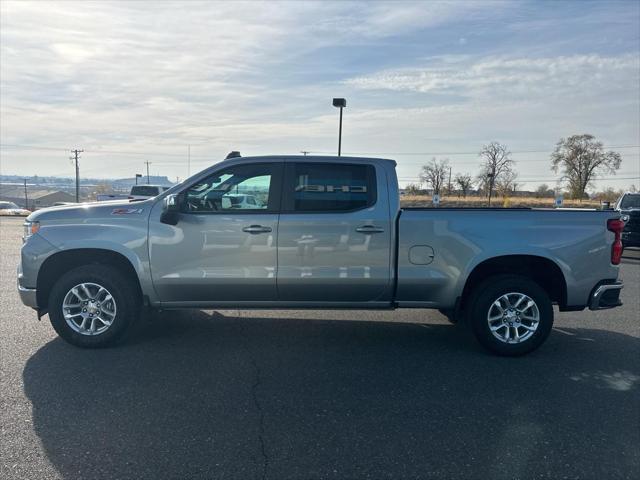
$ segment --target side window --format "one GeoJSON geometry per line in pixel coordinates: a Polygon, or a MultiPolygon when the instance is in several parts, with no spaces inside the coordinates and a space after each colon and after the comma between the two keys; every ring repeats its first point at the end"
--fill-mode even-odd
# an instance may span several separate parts
{"type": "Polygon", "coordinates": [[[269,197],[279,192],[272,193],[274,173],[279,166],[275,164],[255,164],[253,165],[236,165],[217,172],[186,190],[183,205],[184,212],[199,213],[208,213],[236,211],[267,211],[274,199],[269,197]]]}
{"type": "Polygon", "coordinates": [[[370,165],[340,164],[332,163],[301,163],[294,164],[293,173],[289,178],[293,180],[293,185],[287,185],[288,190],[293,186],[292,201],[288,209],[298,212],[349,211],[360,209],[373,205],[376,200],[376,191],[375,168],[370,165]]]}

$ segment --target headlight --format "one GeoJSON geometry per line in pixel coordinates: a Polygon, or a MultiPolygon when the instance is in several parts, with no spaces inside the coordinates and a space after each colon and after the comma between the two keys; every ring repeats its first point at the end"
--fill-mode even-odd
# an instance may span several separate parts
{"type": "Polygon", "coordinates": [[[24,241],[25,241],[31,236],[38,232],[40,227],[40,223],[37,221],[29,222],[31,221],[25,221],[24,226],[23,242],[24,241]]]}

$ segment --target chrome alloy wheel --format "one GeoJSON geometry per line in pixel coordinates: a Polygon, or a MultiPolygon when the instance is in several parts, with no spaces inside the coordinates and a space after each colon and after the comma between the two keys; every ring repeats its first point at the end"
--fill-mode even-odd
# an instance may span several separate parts
{"type": "Polygon", "coordinates": [[[505,343],[516,344],[527,340],[534,334],[538,327],[540,320],[540,311],[534,300],[524,294],[515,292],[502,295],[491,304],[487,316],[488,326],[494,337],[505,343]]]}
{"type": "Polygon", "coordinates": [[[82,283],[75,286],[68,291],[63,300],[62,311],[67,324],[75,331],[83,335],[97,335],[106,331],[111,325],[116,315],[116,303],[109,291],[101,285],[94,283],[82,283]]]}

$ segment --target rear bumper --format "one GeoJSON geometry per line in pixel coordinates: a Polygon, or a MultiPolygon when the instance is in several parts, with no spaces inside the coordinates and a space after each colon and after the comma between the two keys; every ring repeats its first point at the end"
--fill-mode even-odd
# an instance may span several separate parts
{"type": "Polygon", "coordinates": [[[622,281],[609,284],[602,284],[594,288],[590,296],[589,303],[589,310],[599,310],[613,308],[623,305],[620,299],[620,292],[623,287],[622,281]]]}

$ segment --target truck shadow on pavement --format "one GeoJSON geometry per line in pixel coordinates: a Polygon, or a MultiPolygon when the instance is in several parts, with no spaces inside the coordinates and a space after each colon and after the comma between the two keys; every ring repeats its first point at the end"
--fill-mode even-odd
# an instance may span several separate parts
{"type": "Polygon", "coordinates": [[[554,332],[545,346],[527,357],[511,359],[491,356],[482,351],[462,328],[453,326],[285,319],[243,318],[199,312],[163,312],[161,318],[147,324],[125,345],[107,350],[81,350],[56,339],[32,355],[24,370],[25,391],[33,406],[34,427],[50,460],[64,478],[239,478],[460,478],[601,477],[635,477],[638,472],[639,339],[603,330],[564,329],[554,332]]]}

